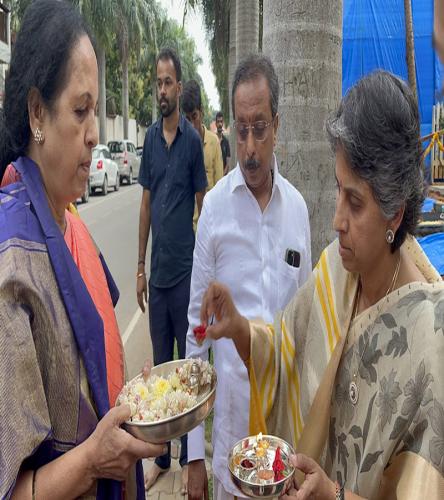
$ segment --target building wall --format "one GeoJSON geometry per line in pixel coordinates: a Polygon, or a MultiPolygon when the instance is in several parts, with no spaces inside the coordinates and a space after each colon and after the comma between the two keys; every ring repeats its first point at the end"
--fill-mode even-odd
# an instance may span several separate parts
{"type": "MultiPolygon", "coordinates": [[[[115,140],[119,140],[123,139],[123,116],[118,115],[114,118],[107,117],[106,121],[107,131],[107,141],[115,140]]],[[[129,119],[128,134],[128,139],[134,143],[136,147],[143,146],[145,136],[147,128],[140,125],[138,126],[135,119],[129,119]]],[[[97,126],[99,129],[99,121],[97,116],[96,119],[97,126]]]]}

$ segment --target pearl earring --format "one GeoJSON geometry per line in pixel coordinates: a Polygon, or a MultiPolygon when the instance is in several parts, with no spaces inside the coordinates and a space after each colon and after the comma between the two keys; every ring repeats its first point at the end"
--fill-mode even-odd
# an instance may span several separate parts
{"type": "Polygon", "coordinates": [[[387,243],[392,244],[394,240],[395,235],[393,231],[394,230],[388,229],[386,232],[386,239],[387,243]]]}

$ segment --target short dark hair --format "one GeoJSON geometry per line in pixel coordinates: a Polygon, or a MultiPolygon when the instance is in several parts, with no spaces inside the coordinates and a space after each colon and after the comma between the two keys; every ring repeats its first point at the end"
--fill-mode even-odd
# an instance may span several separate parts
{"type": "Polygon", "coordinates": [[[185,113],[190,113],[197,109],[201,111],[202,110],[201,93],[201,89],[199,83],[195,80],[190,80],[184,84],[181,98],[182,104],[182,108],[185,113]]]}
{"type": "Polygon", "coordinates": [[[223,118],[223,114],[222,111],[218,111],[215,116],[215,120],[216,120],[220,118],[224,119],[223,118]]]}
{"type": "Polygon", "coordinates": [[[279,85],[278,78],[270,59],[265,56],[257,54],[251,54],[241,61],[237,67],[234,75],[232,87],[232,109],[233,117],[235,117],[235,109],[234,98],[237,87],[242,83],[249,81],[255,80],[262,76],[266,79],[270,93],[270,103],[272,116],[273,118],[277,115],[279,96],[279,85]]]}
{"type": "Polygon", "coordinates": [[[401,246],[408,233],[414,235],[424,197],[424,177],[417,102],[410,87],[390,72],[378,70],[358,81],[343,98],[339,108],[326,123],[327,134],[334,150],[342,146],[350,167],[357,175],[368,183],[384,217],[388,220],[394,217],[399,209],[405,204],[404,216],[391,247],[392,253],[401,246]]]}
{"type": "Polygon", "coordinates": [[[168,47],[163,47],[160,51],[156,58],[156,69],[160,60],[165,61],[171,60],[174,66],[176,75],[176,79],[179,83],[182,78],[182,73],[180,60],[178,55],[176,51],[172,48],[168,47]]]}
{"type": "Polygon", "coordinates": [[[82,36],[87,35],[93,43],[90,32],[78,9],[68,2],[56,0],[38,0],[31,3],[26,10],[21,25],[12,53],[9,72],[5,82],[4,108],[0,112],[0,181],[8,164],[25,154],[30,141],[31,132],[29,123],[28,104],[28,95],[31,89],[36,88],[48,109],[53,109],[54,103],[66,85],[68,76],[68,66],[72,50],[82,36]]]}

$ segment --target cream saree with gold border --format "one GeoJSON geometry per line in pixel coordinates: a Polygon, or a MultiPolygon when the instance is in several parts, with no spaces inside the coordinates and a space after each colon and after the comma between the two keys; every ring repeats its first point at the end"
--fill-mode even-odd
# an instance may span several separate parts
{"type": "Polygon", "coordinates": [[[254,434],[260,431],[278,435],[294,444],[297,450],[310,456],[320,463],[332,479],[340,479],[347,488],[366,498],[444,498],[444,285],[414,239],[408,239],[401,251],[409,254],[429,283],[413,283],[396,290],[350,322],[357,288],[357,276],[345,271],[340,260],[337,241],[331,244],[323,253],[310,279],[272,325],[251,322],[251,354],[249,365],[251,387],[250,410],[250,433],[254,434]],[[349,398],[349,382],[356,371],[359,395],[355,406],[349,398]]]}

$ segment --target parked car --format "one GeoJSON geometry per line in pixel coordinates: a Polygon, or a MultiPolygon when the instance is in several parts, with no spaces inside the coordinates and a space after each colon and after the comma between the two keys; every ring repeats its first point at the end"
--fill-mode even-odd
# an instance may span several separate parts
{"type": "Polygon", "coordinates": [[[137,153],[140,158],[142,157],[143,151],[143,147],[139,146],[141,147],[137,147],[136,150],[137,153]]]}
{"type": "Polygon", "coordinates": [[[120,184],[120,176],[118,166],[116,162],[112,160],[110,152],[107,146],[98,144],[92,151],[92,160],[90,170],[89,183],[91,192],[94,193],[97,188],[101,189],[103,195],[105,196],[108,192],[109,187],[114,187],[114,191],[118,191],[120,184]]]}
{"type": "Polygon", "coordinates": [[[117,163],[121,180],[126,180],[128,184],[132,184],[134,179],[137,179],[139,172],[141,159],[137,154],[134,144],[128,140],[123,140],[119,141],[109,141],[108,144],[112,159],[117,163]]]}

